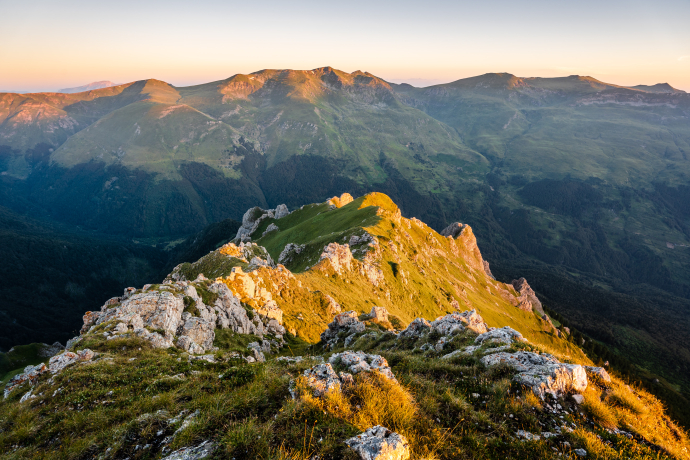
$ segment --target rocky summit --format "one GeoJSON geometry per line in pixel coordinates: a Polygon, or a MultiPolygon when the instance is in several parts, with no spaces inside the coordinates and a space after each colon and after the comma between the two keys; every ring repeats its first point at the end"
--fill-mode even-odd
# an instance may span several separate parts
{"type": "Polygon", "coordinates": [[[344,459],[359,460],[553,458],[648,459],[690,459],[688,435],[667,416],[663,405],[650,394],[589,359],[565,328],[551,319],[525,277],[505,284],[495,279],[481,253],[470,225],[455,223],[438,233],[416,218],[404,218],[396,205],[385,195],[374,193],[355,199],[347,194],[290,211],[284,204],[274,209],[251,208],[245,213],[241,228],[224,244],[197,260],[178,264],[162,283],[126,288],[123,294],[84,314],[81,332],[65,345],[41,346],[42,360],[17,369],[6,383],[0,407],[0,449],[7,458],[182,459],[344,459]]]}

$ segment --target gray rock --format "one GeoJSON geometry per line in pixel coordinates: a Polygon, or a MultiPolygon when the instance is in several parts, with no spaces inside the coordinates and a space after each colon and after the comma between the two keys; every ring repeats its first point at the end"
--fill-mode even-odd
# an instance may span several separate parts
{"type": "Polygon", "coordinates": [[[332,322],[328,325],[328,329],[322,333],[320,337],[322,342],[326,343],[330,348],[337,343],[338,336],[341,332],[345,332],[349,335],[365,331],[365,324],[358,319],[358,314],[354,311],[347,311],[339,314],[335,316],[332,322]]]}
{"type": "Polygon", "coordinates": [[[461,231],[468,225],[457,222],[454,222],[442,230],[439,235],[447,237],[449,236],[455,239],[459,235],[463,232],[461,231]]]}
{"type": "Polygon", "coordinates": [[[530,387],[535,394],[543,398],[546,392],[556,397],[571,392],[582,393],[588,385],[587,377],[584,369],[581,365],[565,364],[558,361],[550,355],[541,355],[530,352],[507,353],[501,352],[484,356],[480,361],[486,366],[492,366],[500,364],[506,364],[519,372],[514,376],[514,380],[526,386],[530,387]]]}
{"type": "MultiPolygon", "coordinates": [[[[304,371],[304,375],[307,386],[311,388],[313,391],[314,396],[319,397],[332,390],[339,391],[341,388],[341,380],[329,363],[324,364],[319,364],[311,368],[304,371]]],[[[297,395],[291,390],[293,400],[297,395]]]]}
{"type": "Polygon", "coordinates": [[[197,354],[204,353],[212,348],[215,337],[215,322],[204,318],[189,316],[180,326],[177,331],[178,338],[176,345],[185,350],[197,354]],[[191,343],[197,344],[197,347],[193,347],[191,343]]]}
{"type": "Polygon", "coordinates": [[[368,354],[360,351],[356,352],[348,351],[340,353],[336,353],[329,358],[329,363],[334,364],[340,364],[346,367],[349,372],[353,374],[357,374],[361,372],[377,372],[392,381],[397,382],[397,380],[393,374],[385,358],[379,355],[368,354]]]}
{"type": "Polygon", "coordinates": [[[417,318],[411,322],[406,329],[402,331],[398,334],[398,338],[418,338],[427,333],[431,331],[431,324],[426,320],[422,318],[417,318]]]}
{"type": "Polygon", "coordinates": [[[345,441],[345,443],[359,455],[362,460],[406,460],[410,458],[410,452],[409,445],[405,437],[397,433],[393,432],[382,426],[375,426],[368,429],[363,433],[345,441]]]}
{"type": "Polygon", "coordinates": [[[276,231],[280,231],[279,227],[273,223],[272,223],[270,224],[269,224],[265,231],[262,233],[262,237],[267,235],[268,233],[276,231]]]}
{"type": "Polygon", "coordinates": [[[588,456],[587,455],[587,451],[585,449],[577,448],[579,449],[574,449],[574,453],[579,456],[584,457],[588,456]]]}
{"type": "Polygon", "coordinates": [[[212,455],[216,447],[215,443],[210,441],[206,441],[195,447],[186,447],[178,450],[163,458],[162,460],[197,460],[206,458],[212,455]]]}
{"type": "Polygon", "coordinates": [[[439,333],[443,336],[448,336],[457,332],[461,332],[467,328],[479,333],[486,332],[488,328],[479,314],[474,310],[458,313],[454,313],[438,318],[432,322],[430,324],[432,330],[439,333]]]}
{"type": "Polygon", "coordinates": [[[290,263],[294,259],[295,255],[300,254],[305,246],[303,245],[299,245],[292,243],[288,243],[281,252],[278,258],[278,263],[284,265],[290,263]]]}
{"type": "Polygon", "coordinates": [[[572,397],[576,404],[580,405],[585,402],[584,401],[585,399],[583,395],[579,394],[573,394],[572,397]]]}
{"type": "Polygon", "coordinates": [[[507,326],[499,329],[493,329],[476,337],[475,342],[480,345],[486,342],[502,343],[509,344],[518,341],[526,341],[522,335],[522,334],[507,326]]]}
{"type": "Polygon", "coordinates": [[[253,355],[254,359],[258,362],[265,362],[265,357],[261,346],[262,345],[257,342],[251,342],[253,343],[249,343],[247,347],[253,355]]]}

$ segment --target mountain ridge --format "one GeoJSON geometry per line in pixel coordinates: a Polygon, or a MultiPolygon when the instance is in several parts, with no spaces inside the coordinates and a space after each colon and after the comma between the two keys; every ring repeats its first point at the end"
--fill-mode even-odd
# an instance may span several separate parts
{"type": "Polygon", "coordinates": [[[179,459],[229,455],[235,458],[354,459],[559,458],[689,458],[687,434],[668,418],[658,400],[588,360],[566,326],[557,327],[530,302],[534,295],[524,278],[508,285],[495,281],[483,260],[471,227],[456,222],[438,234],[418,219],[403,218],[397,205],[384,194],[372,193],[354,200],[348,193],[290,211],[285,207],[248,209],[235,239],[194,262],[177,265],[163,283],[126,288],[123,295],[107,300],[101,309],[84,313],[82,331],[61,350],[61,345],[20,347],[0,357],[0,366],[17,365],[37,353],[38,363],[10,373],[0,407],[0,446],[18,458],[38,458],[54,451],[57,438],[63,455],[179,459]],[[382,436],[392,447],[360,446],[370,436],[382,436]]]}

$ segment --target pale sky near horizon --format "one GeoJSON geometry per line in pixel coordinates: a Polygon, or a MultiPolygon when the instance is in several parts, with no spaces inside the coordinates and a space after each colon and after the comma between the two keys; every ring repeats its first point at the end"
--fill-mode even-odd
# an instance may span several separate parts
{"type": "Polygon", "coordinates": [[[327,65],[349,72],[362,69],[392,82],[407,82],[421,87],[490,72],[508,72],[522,77],[586,75],[620,85],[667,83],[690,92],[690,0],[625,1],[491,0],[466,2],[459,0],[330,2],[313,0],[247,2],[211,0],[184,1],[138,1],[100,2],[73,0],[0,0],[0,91],[48,91],[104,80],[122,83],[153,77],[180,86],[203,83],[268,68],[310,69],[327,65]]]}

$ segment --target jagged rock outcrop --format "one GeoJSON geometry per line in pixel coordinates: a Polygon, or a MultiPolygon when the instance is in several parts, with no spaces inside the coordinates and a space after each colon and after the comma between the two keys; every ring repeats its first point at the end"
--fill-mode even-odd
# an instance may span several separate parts
{"type": "Polygon", "coordinates": [[[300,254],[304,249],[305,245],[299,245],[292,243],[288,243],[281,252],[278,258],[278,264],[288,264],[293,261],[296,255],[300,254]]]}
{"type": "MultiPolygon", "coordinates": [[[[265,334],[273,334],[282,345],[285,329],[281,324],[282,312],[270,297],[257,305],[257,314],[251,321],[240,301],[224,283],[216,282],[203,287],[217,296],[212,305],[204,304],[193,283],[179,281],[173,284],[162,285],[156,290],[136,293],[128,288],[124,297],[108,300],[99,312],[86,312],[81,334],[88,333],[101,324],[108,324],[103,333],[110,339],[125,334],[132,333],[152,343],[153,347],[164,348],[176,346],[194,354],[202,354],[213,349],[216,328],[229,329],[241,334],[254,334],[261,337],[265,334]],[[193,302],[196,313],[185,312],[185,295],[193,302]]],[[[256,283],[250,277],[241,279],[235,284],[251,286],[252,295],[256,295],[256,283]]],[[[264,295],[265,290],[260,290],[259,296],[264,295]]]]}
{"type": "Polygon", "coordinates": [[[67,367],[78,362],[87,362],[92,360],[97,355],[91,350],[85,349],[75,353],[68,351],[50,358],[48,365],[43,363],[33,366],[27,366],[22,373],[15,376],[10,379],[7,384],[4,391],[4,398],[7,398],[12,391],[27,382],[31,385],[35,385],[39,377],[43,374],[49,371],[53,375],[57,374],[67,367]]]}
{"type": "Polygon", "coordinates": [[[362,460],[406,460],[410,458],[410,452],[409,445],[405,437],[382,426],[375,426],[368,429],[361,434],[346,440],[345,443],[359,455],[362,460]]]}
{"type": "Polygon", "coordinates": [[[386,308],[384,307],[373,306],[369,314],[369,319],[374,321],[381,322],[387,322],[388,320],[389,314],[386,308]]]}
{"type": "Polygon", "coordinates": [[[327,245],[320,256],[319,263],[326,262],[337,274],[343,274],[351,270],[354,260],[348,244],[342,245],[334,242],[327,245]]]}
{"type": "Polygon", "coordinates": [[[377,372],[386,378],[395,382],[397,381],[390,368],[386,359],[379,355],[368,354],[360,351],[356,352],[350,351],[346,351],[341,353],[336,353],[329,358],[329,363],[335,365],[339,364],[345,367],[352,374],[357,374],[361,372],[377,372]]]}
{"type": "Polygon", "coordinates": [[[510,353],[500,352],[484,356],[480,361],[486,366],[494,366],[500,364],[506,365],[518,371],[514,378],[514,380],[532,389],[535,394],[543,398],[547,393],[557,397],[562,396],[570,392],[581,393],[587,388],[588,382],[585,369],[580,365],[561,363],[551,355],[528,352],[522,352],[510,353]]]}
{"type": "Polygon", "coordinates": [[[517,280],[513,280],[511,283],[518,294],[518,308],[527,311],[531,311],[533,310],[537,312],[542,316],[545,314],[541,303],[533,290],[524,277],[517,280]]]}
{"type": "Polygon", "coordinates": [[[349,193],[343,193],[340,197],[334,196],[325,202],[333,208],[339,208],[348,204],[355,200],[353,198],[349,193]]]}
{"type": "Polygon", "coordinates": [[[335,316],[332,322],[328,324],[328,329],[321,334],[321,341],[325,343],[327,348],[332,348],[338,341],[340,335],[347,336],[365,331],[365,324],[358,319],[358,314],[354,311],[346,311],[335,316]]]}
{"type": "Polygon", "coordinates": [[[274,319],[282,324],[283,311],[279,308],[270,291],[265,288],[263,279],[253,272],[246,273],[239,267],[234,267],[230,275],[222,281],[230,287],[232,291],[241,301],[250,305],[260,314],[269,318],[274,319]]]}
{"type": "Polygon", "coordinates": [[[262,237],[268,234],[269,233],[276,231],[280,231],[279,227],[274,223],[272,223],[267,226],[266,230],[262,233],[262,237]]]}
{"type": "Polygon", "coordinates": [[[282,204],[273,209],[265,210],[258,207],[251,208],[243,214],[242,224],[236,235],[235,239],[241,241],[249,241],[251,236],[263,220],[270,218],[279,219],[290,214],[286,205],[282,204]]]}

